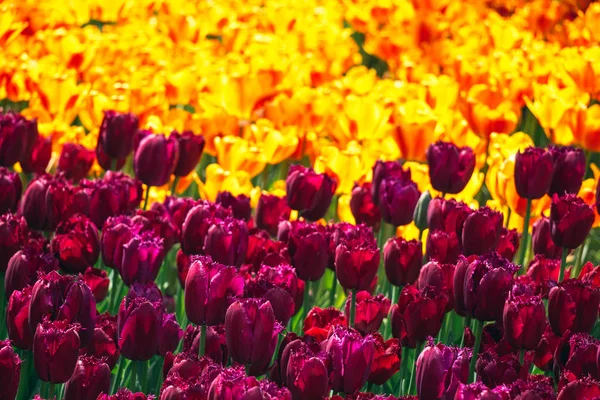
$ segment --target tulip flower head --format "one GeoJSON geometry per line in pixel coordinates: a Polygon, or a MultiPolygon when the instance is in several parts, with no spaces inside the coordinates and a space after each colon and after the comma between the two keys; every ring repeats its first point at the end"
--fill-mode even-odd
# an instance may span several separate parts
{"type": "Polygon", "coordinates": [[[450,142],[445,142],[439,141],[428,146],[426,154],[429,170],[429,175],[433,188],[438,191],[444,193],[456,194],[461,192],[465,187],[470,179],[475,167],[475,155],[473,151],[470,147],[459,147],[450,142]]]}
{"type": "Polygon", "coordinates": [[[290,208],[299,211],[301,216],[308,220],[315,221],[323,217],[328,209],[337,186],[336,181],[326,174],[318,174],[311,168],[306,168],[301,165],[293,165],[289,170],[286,182],[287,201],[290,208]]]}
{"type": "Polygon", "coordinates": [[[4,167],[0,167],[0,215],[9,212],[14,212],[17,210],[17,206],[21,197],[22,191],[22,185],[21,180],[18,174],[10,171],[4,167]]]}
{"type": "Polygon", "coordinates": [[[64,320],[51,321],[45,318],[37,327],[35,333],[33,343],[33,354],[35,370],[41,381],[55,383],[64,383],[69,380],[76,366],[80,341],[78,333],[78,324],[70,324],[64,320]]]}
{"type": "Polygon", "coordinates": [[[555,194],[552,199],[552,203],[550,211],[550,228],[552,241],[556,246],[570,249],[574,249],[578,247],[583,243],[589,232],[594,222],[594,212],[591,206],[587,205],[583,200],[575,195],[569,194],[559,197],[555,194]]]}
{"type": "Polygon", "coordinates": [[[11,347],[11,342],[7,340],[5,341],[0,341],[0,383],[2,387],[3,396],[7,399],[14,399],[17,393],[19,386],[19,382],[21,370],[21,360],[11,347]]]}
{"type": "Polygon", "coordinates": [[[387,278],[394,286],[403,286],[406,284],[414,284],[418,278],[422,263],[422,246],[421,242],[413,239],[408,241],[400,237],[389,239],[384,246],[383,256],[384,258],[384,266],[387,278]]]}
{"type": "Polygon", "coordinates": [[[416,362],[416,382],[419,399],[427,400],[442,399],[453,399],[459,385],[467,383],[469,371],[469,364],[471,353],[469,349],[461,349],[444,345],[443,343],[434,344],[431,338],[429,344],[420,354],[416,362]]]}
{"type": "Polygon", "coordinates": [[[544,149],[533,147],[529,147],[523,152],[518,152],[515,161],[515,187],[520,197],[528,199],[538,199],[544,196],[549,191],[552,180],[554,168],[554,163],[552,154],[544,149]]]}

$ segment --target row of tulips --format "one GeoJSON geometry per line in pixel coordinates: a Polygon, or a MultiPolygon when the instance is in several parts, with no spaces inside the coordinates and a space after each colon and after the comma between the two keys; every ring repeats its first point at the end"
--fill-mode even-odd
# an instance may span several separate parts
{"type": "Polygon", "coordinates": [[[445,196],[463,191],[474,170],[475,159],[472,150],[437,141],[427,149],[432,186],[444,195],[435,198],[420,192],[409,171],[398,162],[376,162],[371,182],[354,186],[350,207],[358,225],[324,220],[336,206],[336,179],[299,164],[288,168],[285,198],[263,192],[253,211],[250,197],[221,192],[215,202],[174,196],[149,204],[150,187],[174,183],[196,168],[202,156],[203,138],[188,132],[167,137],[138,129],[135,115],[106,112],[95,155],[75,146],[64,146],[55,175],[41,173],[48,161],[35,145],[7,150],[28,135],[37,144],[35,122],[11,113],[2,116],[0,153],[13,158],[1,162],[0,270],[3,274],[2,312],[7,323],[1,327],[0,378],[4,392],[0,398],[141,399],[154,395],[162,399],[391,399],[417,395],[421,399],[593,399],[600,395],[600,341],[593,336],[600,306],[600,269],[580,258],[569,264],[569,253],[583,244],[594,222],[595,210],[576,195],[586,171],[584,152],[572,147],[529,148],[516,154],[515,181],[518,194],[528,201],[523,234],[505,228],[503,214],[487,207],[475,208],[445,196]],[[528,239],[530,201],[552,195],[550,215],[534,222],[531,245],[528,239]],[[16,162],[41,166],[33,180],[12,170],[16,162]],[[395,232],[412,222],[420,229],[420,239],[406,240],[395,232]],[[108,170],[102,177],[87,179],[94,157],[108,170]],[[131,153],[134,178],[118,170],[126,167],[131,153]]]}

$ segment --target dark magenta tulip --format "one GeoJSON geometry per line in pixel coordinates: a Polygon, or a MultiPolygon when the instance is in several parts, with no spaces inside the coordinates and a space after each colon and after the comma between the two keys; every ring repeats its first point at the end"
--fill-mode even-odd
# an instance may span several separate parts
{"type": "Polygon", "coordinates": [[[532,245],[534,254],[538,255],[542,255],[548,258],[558,259],[560,260],[562,252],[562,248],[555,245],[552,240],[550,222],[548,217],[544,216],[533,224],[532,237],[532,245]]]}
{"type": "Polygon", "coordinates": [[[141,223],[137,223],[127,216],[109,217],[102,228],[101,246],[102,258],[105,265],[117,270],[121,269],[123,257],[123,246],[129,242],[132,238],[140,232],[142,228],[141,223]]]}
{"type": "Polygon", "coordinates": [[[123,173],[119,172],[107,171],[104,176],[103,180],[107,182],[107,184],[115,188],[119,192],[120,202],[120,209],[124,213],[133,213],[140,205],[143,192],[142,182],[123,173]]]}
{"type": "Polygon", "coordinates": [[[540,295],[544,298],[547,298],[550,290],[557,283],[560,270],[560,260],[546,257],[538,254],[531,262],[527,271],[527,276],[531,278],[531,282],[534,287],[534,293],[540,295]]]}
{"type": "Polygon", "coordinates": [[[21,180],[18,174],[10,171],[4,167],[0,167],[0,214],[4,214],[8,212],[15,212],[22,194],[22,185],[21,180]]]}
{"type": "Polygon", "coordinates": [[[540,296],[525,294],[518,294],[513,290],[507,297],[503,313],[503,324],[505,337],[512,346],[518,349],[532,350],[537,347],[545,329],[546,321],[545,307],[540,296]]]}
{"type": "MultiPolygon", "coordinates": [[[[354,328],[363,334],[369,334],[378,331],[385,317],[387,317],[391,304],[390,300],[381,294],[373,296],[367,291],[357,291],[355,324],[354,328]]],[[[348,296],[345,306],[345,314],[350,316],[351,300],[351,296],[348,296]]]]}
{"type": "Polygon", "coordinates": [[[147,400],[154,399],[151,395],[149,398],[143,393],[139,392],[133,393],[129,390],[125,388],[121,388],[113,395],[103,393],[98,396],[97,400],[147,400]]]}
{"type": "Polygon", "coordinates": [[[500,237],[495,249],[502,257],[510,260],[513,259],[519,247],[520,241],[520,235],[516,229],[508,229],[503,227],[501,231],[500,237]]]}
{"type": "Polygon", "coordinates": [[[573,399],[582,400],[594,400],[600,398],[600,382],[589,377],[575,380],[564,386],[558,395],[557,400],[569,400],[573,399]]]}
{"type": "Polygon", "coordinates": [[[157,354],[164,358],[168,352],[174,352],[177,348],[183,336],[183,331],[178,323],[174,314],[163,313],[162,317],[161,326],[159,329],[157,354]]]}
{"type": "Polygon", "coordinates": [[[41,273],[45,274],[58,269],[58,260],[46,251],[36,246],[26,246],[13,255],[9,261],[4,280],[5,295],[8,299],[14,290],[20,290],[29,285],[34,285],[38,279],[38,274],[41,273]]]}
{"type": "Polygon", "coordinates": [[[358,239],[340,243],[336,248],[335,259],[336,275],[338,280],[343,288],[355,290],[368,290],[377,273],[380,257],[380,253],[375,243],[358,239]]]}
{"type": "Polygon", "coordinates": [[[372,191],[372,184],[368,182],[360,184],[355,184],[351,194],[350,205],[350,209],[354,217],[357,224],[363,223],[377,230],[381,221],[381,213],[379,208],[374,201],[372,191]]]}
{"type": "Polygon", "coordinates": [[[65,143],[62,149],[57,168],[57,172],[62,173],[65,178],[77,182],[86,177],[92,166],[95,159],[95,151],[88,149],[81,145],[73,143],[65,143]]]}
{"type": "Polygon", "coordinates": [[[473,211],[469,206],[462,202],[459,202],[453,199],[446,200],[438,196],[430,201],[427,212],[427,223],[430,230],[441,230],[450,233],[454,232],[460,239],[462,236],[462,231],[465,220],[473,211]]]}
{"type": "Polygon", "coordinates": [[[429,175],[432,186],[435,190],[444,193],[456,194],[461,192],[465,187],[469,181],[473,173],[475,166],[475,155],[473,151],[470,147],[459,147],[450,142],[437,141],[428,147],[426,153],[427,161],[429,168],[429,175]]]}
{"type": "MultiPolygon", "coordinates": [[[[176,231],[177,237],[179,239],[181,235],[182,226],[189,210],[197,204],[195,200],[191,198],[168,196],[164,202],[161,206],[165,209],[169,216],[172,224],[176,231]]],[[[153,208],[158,206],[160,203],[154,203],[153,208]]]]}
{"type": "Polygon", "coordinates": [[[12,167],[21,157],[26,149],[29,126],[30,122],[20,115],[12,112],[9,112],[0,114],[0,166],[7,167],[12,167]]]}
{"type": "Polygon", "coordinates": [[[74,186],[63,179],[55,179],[49,183],[45,198],[45,207],[47,219],[47,224],[46,228],[50,230],[55,230],[58,225],[72,216],[77,214],[88,215],[90,204],[90,199],[84,188],[80,186],[74,186]]]}
{"type": "Polygon", "coordinates": [[[382,181],[387,178],[401,178],[410,179],[410,170],[408,169],[404,170],[401,164],[395,161],[385,161],[377,160],[372,170],[373,177],[372,182],[371,189],[373,201],[376,205],[379,205],[380,199],[380,186],[382,181]]]}
{"type": "Polygon", "coordinates": [[[8,336],[14,346],[24,350],[31,350],[33,343],[33,332],[30,327],[29,320],[29,309],[31,298],[31,287],[27,286],[20,290],[13,291],[9,299],[6,314],[6,324],[8,332],[8,336]]]}
{"type": "Polygon", "coordinates": [[[566,193],[577,194],[582,184],[586,168],[586,158],[583,149],[570,146],[558,146],[550,145],[548,149],[553,158],[554,168],[552,179],[548,193],[551,195],[555,194],[562,195],[566,193]]]}
{"type": "Polygon", "coordinates": [[[421,195],[415,183],[410,179],[410,172],[407,177],[397,178],[386,178],[381,181],[379,197],[379,205],[382,218],[384,221],[395,226],[401,226],[410,224],[413,219],[414,211],[421,195]]]}
{"type": "Polygon", "coordinates": [[[46,170],[52,156],[52,137],[44,137],[38,136],[35,140],[32,147],[31,152],[21,155],[20,164],[24,173],[32,173],[40,175],[46,172],[46,170]]]}
{"type": "Polygon", "coordinates": [[[395,237],[388,240],[384,246],[383,256],[384,258],[384,266],[387,278],[394,286],[403,286],[406,284],[414,284],[418,278],[422,263],[422,242],[415,240],[408,241],[400,237],[395,237]]]}
{"type": "MultiPolygon", "coordinates": [[[[226,342],[225,330],[224,325],[217,325],[213,326],[207,326],[206,333],[205,355],[220,365],[226,365],[228,357],[228,352],[226,342]]],[[[184,337],[183,350],[195,355],[198,355],[200,343],[202,339],[201,331],[201,327],[192,325],[187,326],[184,337]]]]}
{"type": "Polygon", "coordinates": [[[478,258],[477,256],[473,255],[467,258],[461,255],[458,260],[455,268],[453,281],[454,303],[454,309],[457,314],[461,316],[466,316],[467,312],[465,305],[465,300],[464,283],[467,270],[469,266],[472,262],[478,258]]]}
{"type": "Polygon", "coordinates": [[[449,299],[446,310],[447,312],[451,311],[454,303],[454,286],[455,264],[442,264],[434,261],[430,261],[421,269],[417,283],[417,288],[422,289],[429,287],[435,288],[437,291],[445,293],[449,299]]]}
{"type": "Polygon", "coordinates": [[[459,237],[453,232],[448,232],[440,230],[429,230],[426,242],[426,255],[427,259],[439,262],[443,264],[452,263],[456,263],[457,259],[461,252],[459,237]]]}
{"type": "Polygon", "coordinates": [[[70,378],[76,366],[80,341],[77,324],[70,324],[64,320],[51,321],[46,319],[37,325],[33,341],[33,354],[35,370],[40,380],[44,382],[50,382],[55,384],[64,383],[70,378]]]}
{"type": "Polygon", "coordinates": [[[168,137],[158,134],[146,134],[135,147],[134,162],[134,169],[136,178],[140,180],[145,184],[149,186],[162,186],[169,182],[170,176],[175,171],[180,155],[179,142],[173,137],[168,137]]]}
{"type": "Polygon", "coordinates": [[[329,258],[328,268],[335,270],[335,252],[339,244],[347,242],[351,240],[363,240],[367,242],[373,242],[373,231],[367,225],[363,224],[354,225],[349,223],[341,222],[336,223],[331,223],[325,226],[326,235],[328,239],[329,253],[330,257],[329,258]]]}
{"type": "Polygon", "coordinates": [[[97,303],[103,301],[107,296],[110,283],[110,280],[108,276],[108,273],[104,270],[92,267],[88,267],[82,277],[87,286],[89,287],[97,303]]]}
{"type": "Polygon", "coordinates": [[[590,282],[585,280],[571,279],[566,279],[551,289],[548,298],[548,316],[551,327],[556,334],[562,336],[566,331],[575,332],[583,332],[590,333],[598,318],[598,308],[600,304],[600,290],[590,282]]]}
{"type": "Polygon", "coordinates": [[[516,190],[520,197],[527,199],[538,199],[544,196],[549,191],[553,176],[554,166],[553,155],[545,149],[534,147],[529,147],[522,152],[518,152],[515,157],[514,178],[516,190]]]}
{"type": "Polygon", "coordinates": [[[555,376],[560,377],[558,387],[560,388],[570,381],[588,376],[597,377],[598,373],[597,357],[600,341],[585,333],[576,333],[571,335],[564,335],[559,342],[555,351],[554,362],[554,368],[555,376]]]}
{"type": "Polygon", "coordinates": [[[149,283],[154,281],[158,275],[161,266],[165,256],[165,252],[163,246],[163,239],[159,237],[153,232],[147,231],[140,234],[135,235],[126,243],[122,247],[122,259],[119,271],[124,283],[128,286],[134,283],[149,283]]]}
{"type": "Polygon", "coordinates": [[[97,179],[92,181],[88,180],[83,180],[80,185],[84,188],[90,199],[90,207],[89,216],[92,221],[97,227],[102,228],[108,218],[127,213],[129,211],[122,206],[121,198],[121,194],[118,187],[102,179],[97,179]]]}
{"type": "Polygon", "coordinates": [[[385,341],[381,335],[377,332],[372,335],[375,339],[375,351],[368,379],[367,382],[377,385],[384,385],[395,373],[399,371],[401,362],[401,353],[402,353],[400,341],[396,338],[392,338],[385,341]]]}
{"type": "Polygon", "coordinates": [[[298,340],[293,343],[288,344],[284,350],[282,357],[285,361],[282,365],[282,375],[284,380],[289,388],[294,400],[308,400],[325,398],[329,392],[329,374],[327,366],[328,364],[324,354],[320,352],[318,347],[307,345],[298,340]]]}
{"type": "Polygon", "coordinates": [[[231,211],[217,204],[206,201],[200,201],[197,205],[190,209],[183,223],[181,233],[181,240],[182,250],[188,255],[203,254],[206,235],[210,227],[217,221],[231,215],[231,211]]]}
{"type": "Polygon", "coordinates": [[[70,273],[82,273],[86,270],[88,266],[94,265],[98,259],[100,254],[100,242],[98,234],[98,229],[90,219],[83,215],[77,214],[63,221],[58,225],[51,243],[51,248],[52,252],[59,261],[61,268],[70,273]]]}
{"type": "Polygon", "coordinates": [[[508,398],[507,388],[503,386],[492,389],[480,382],[469,384],[460,384],[455,396],[453,400],[504,400],[508,398]]]}
{"type": "Polygon", "coordinates": [[[243,221],[230,217],[223,220],[214,221],[209,228],[206,235],[204,246],[204,253],[212,258],[217,262],[227,265],[231,265],[239,267],[245,259],[248,242],[248,231],[247,226],[243,221]]]}
{"type": "Polygon", "coordinates": [[[471,213],[465,220],[462,232],[462,243],[463,253],[468,256],[473,254],[482,255],[491,250],[495,249],[500,238],[502,230],[503,217],[500,212],[494,211],[487,207],[481,207],[471,213]]]}
{"type": "Polygon", "coordinates": [[[519,361],[519,357],[516,353],[499,354],[494,348],[490,347],[479,353],[475,369],[478,379],[490,388],[495,388],[502,385],[509,385],[519,378],[527,377],[528,373],[528,366],[522,366],[519,361]]]}
{"type": "Polygon", "coordinates": [[[40,230],[46,229],[47,223],[46,195],[49,185],[52,180],[52,176],[46,174],[33,179],[29,184],[23,195],[19,208],[19,215],[22,215],[31,229],[40,230]]]}
{"type": "Polygon", "coordinates": [[[290,167],[286,181],[287,202],[290,208],[299,211],[300,215],[308,220],[313,221],[323,218],[328,209],[337,187],[336,181],[326,174],[318,174],[311,168],[307,168],[301,165],[294,165],[290,167]]]}
{"type": "Polygon", "coordinates": [[[81,356],[78,360],[72,375],[65,385],[64,400],[96,400],[99,395],[110,391],[111,381],[111,374],[109,366],[105,361],[89,356],[81,356]]]}
{"type": "Polygon", "coordinates": [[[24,245],[29,235],[29,229],[27,223],[24,218],[15,216],[11,213],[0,215],[0,272],[4,272],[8,269],[8,264],[13,255],[19,251],[22,245],[24,245]]]}
{"type": "Polygon", "coordinates": [[[112,159],[121,159],[125,158],[132,152],[133,148],[134,137],[138,130],[139,126],[139,120],[137,116],[131,113],[121,113],[113,110],[109,110],[104,112],[103,120],[100,128],[98,140],[107,156],[112,159]]]}
{"type": "Polygon", "coordinates": [[[171,134],[171,138],[173,138],[178,142],[180,155],[174,171],[174,175],[180,177],[186,176],[192,172],[196,167],[201,158],[205,143],[204,136],[195,134],[191,131],[187,130],[180,133],[174,130],[171,134]]]}
{"type": "Polygon", "coordinates": [[[258,228],[266,230],[271,236],[276,236],[279,223],[283,220],[289,220],[291,210],[287,203],[286,199],[270,194],[264,193],[260,196],[256,210],[256,225],[258,228]]]}
{"type": "Polygon", "coordinates": [[[282,231],[284,224],[280,224],[278,238],[288,243],[288,250],[294,267],[299,278],[305,281],[315,281],[320,279],[323,275],[327,267],[329,258],[328,243],[324,228],[320,226],[300,221],[285,224],[291,226],[286,236],[282,231]]]}
{"type": "Polygon", "coordinates": [[[106,312],[106,313],[98,315],[95,329],[91,341],[88,346],[84,347],[80,350],[80,354],[85,355],[92,356],[98,359],[104,359],[111,369],[115,366],[120,355],[118,344],[117,318],[116,316],[112,316],[106,312]]]}
{"type": "Polygon", "coordinates": [[[265,398],[259,382],[255,377],[245,375],[243,368],[237,367],[230,367],[222,371],[212,382],[208,394],[208,400],[264,400],[265,398]]]}
{"type": "Polygon", "coordinates": [[[216,199],[216,203],[220,204],[224,207],[230,209],[232,213],[234,218],[245,221],[248,221],[251,217],[251,211],[250,198],[243,194],[237,196],[233,196],[230,192],[225,191],[223,192],[219,192],[216,199]]]}
{"type": "Polygon", "coordinates": [[[305,335],[310,336],[318,342],[324,341],[327,337],[331,328],[337,326],[347,326],[347,321],[343,313],[335,307],[330,307],[322,309],[316,306],[309,311],[303,323],[303,331],[305,335]]]}
{"type": "Polygon", "coordinates": [[[2,398],[8,400],[14,400],[18,391],[21,369],[21,360],[11,347],[11,342],[7,340],[0,340],[0,384],[2,388],[2,398]]]}
{"type": "Polygon", "coordinates": [[[575,195],[568,194],[558,198],[557,194],[553,195],[550,213],[550,221],[551,237],[554,244],[559,247],[564,247],[568,249],[574,249],[580,246],[586,238],[594,222],[595,215],[592,207],[588,205],[580,198],[575,195]]]}

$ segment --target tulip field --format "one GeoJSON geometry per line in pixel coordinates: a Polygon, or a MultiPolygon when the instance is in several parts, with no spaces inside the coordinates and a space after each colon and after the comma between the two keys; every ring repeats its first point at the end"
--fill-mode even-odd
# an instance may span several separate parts
{"type": "Polygon", "coordinates": [[[589,0],[311,0],[184,1],[180,0],[0,0],[0,400],[478,400],[600,400],[600,2],[589,0]]]}

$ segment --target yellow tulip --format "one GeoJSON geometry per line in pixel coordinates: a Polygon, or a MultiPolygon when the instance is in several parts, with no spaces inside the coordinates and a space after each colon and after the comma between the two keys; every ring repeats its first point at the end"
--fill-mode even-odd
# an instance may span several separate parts
{"type": "Polygon", "coordinates": [[[224,169],[218,164],[209,164],[206,169],[206,179],[204,183],[196,176],[192,177],[196,180],[201,197],[214,202],[219,192],[224,191],[229,191],[235,196],[242,194],[249,195],[253,188],[249,174],[243,171],[239,171],[231,172],[224,169]]]}
{"type": "Polygon", "coordinates": [[[433,112],[427,103],[419,100],[409,100],[406,103],[399,105],[392,115],[392,124],[395,126],[392,129],[392,134],[397,143],[403,158],[408,160],[419,161],[425,161],[425,154],[427,147],[436,139],[435,130],[437,126],[437,119],[433,112]]]}

